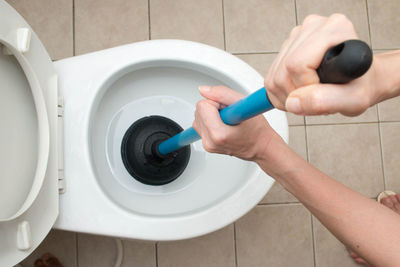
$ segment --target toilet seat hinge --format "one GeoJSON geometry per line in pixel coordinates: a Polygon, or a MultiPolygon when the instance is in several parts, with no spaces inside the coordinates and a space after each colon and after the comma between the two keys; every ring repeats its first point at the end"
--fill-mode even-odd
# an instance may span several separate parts
{"type": "Polygon", "coordinates": [[[58,130],[57,134],[58,144],[58,184],[59,194],[61,194],[65,193],[66,189],[66,184],[64,174],[64,154],[63,152],[64,148],[64,144],[63,123],[64,106],[63,99],[60,95],[58,98],[58,104],[57,108],[58,114],[58,130]]]}

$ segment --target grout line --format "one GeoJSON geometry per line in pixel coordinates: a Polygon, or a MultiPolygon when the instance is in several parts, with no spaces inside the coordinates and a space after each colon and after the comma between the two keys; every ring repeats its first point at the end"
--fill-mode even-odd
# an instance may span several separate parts
{"type": "Polygon", "coordinates": [[[151,40],[151,19],[150,15],[151,17],[150,4],[150,0],[148,0],[148,20],[149,36],[149,40],[151,40]]]}
{"type": "Polygon", "coordinates": [[[299,25],[298,19],[297,4],[297,0],[294,0],[295,13],[296,25],[299,25]]]}
{"type": "Polygon", "coordinates": [[[75,29],[75,0],[72,0],[72,26],[73,36],[72,40],[73,44],[72,43],[73,49],[73,56],[77,55],[76,54],[76,50],[75,45],[76,47],[75,29]]]}
{"type": "Polygon", "coordinates": [[[236,240],[237,242],[236,233],[236,223],[233,223],[234,231],[234,244],[235,260],[235,266],[238,267],[237,252],[237,245],[236,240]]]}
{"type": "Polygon", "coordinates": [[[384,190],[388,189],[387,188],[387,185],[385,172],[384,163],[384,156],[383,149],[382,134],[381,125],[380,114],[379,103],[377,106],[378,128],[379,138],[380,145],[381,163],[383,179],[384,190]]]}
{"type": "Polygon", "coordinates": [[[307,162],[310,162],[309,154],[308,143],[308,138],[307,129],[307,125],[304,125],[304,129],[305,139],[306,152],[307,162]]]}
{"type": "Polygon", "coordinates": [[[158,242],[155,242],[155,259],[156,265],[154,266],[158,267],[158,242]]]}
{"type": "Polygon", "coordinates": [[[400,123],[400,121],[380,121],[381,124],[396,124],[400,123]]]}
{"type": "Polygon", "coordinates": [[[380,146],[381,166],[382,170],[383,180],[384,190],[388,189],[387,188],[387,185],[385,172],[384,163],[384,155],[383,150],[382,133],[381,124],[382,123],[378,122],[378,130],[380,146]]]}
{"type": "Polygon", "coordinates": [[[314,267],[318,266],[316,264],[316,254],[315,250],[316,246],[316,241],[314,231],[314,229],[313,216],[310,212],[311,221],[311,225],[312,239],[312,245],[313,253],[314,267]]]}
{"type": "Polygon", "coordinates": [[[371,29],[370,24],[370,18],[369,13],[368,0],[365,0],[366,7],[367,19],[368,26],[369,40],[370,46],[372,47],[371,29]]]}
{"type": "Polygon", "coordinates": [[[223,31],[224,47],[225,52],[226,50],[226,38],[225,25],[225,21],[224,6],[224,0],[222,0],[222,17],[223,27],[223,31]]]}
{"type": "Polygon", "coordinates": [[[234,52],[230,54],[237,55],[250,55],[248,54],[252,55],[267,54],[277,54],[280,52],[276,51],[267,51],[263,52],[234,52]]]}
{"type": "Polygon", "coordinates": [[[76,251],[76,267],[79,267],[79,259],[78,255],[79,251],[78,246],[78,233],[75,232],[75,239],[76,249],[75,247],[76,251]]]}
{"type": "Polygon", "coordinates": [[[323,126],[340,125],[359,125],[370,124],[374,124],[379,123],[379,121],[376,121],[372,122],[350,122],[334,123],[325,123],[309,124],[305,125],[308,126],[313,127],[316,126],[323,126]]]}
{"type": "Polygon", "coordinates": [[[256,206],[281,206],[290,205],[294,205],[303,204],[300,202],[278,202],[274,203],[260,203],[256,206]]]}
{"type": "Polygon", "coordinates": [[[307,158],[307,162],[309,162],[312,166],[310,159],[310,152],[308,148],[309,146],[308,131],[308,125],[305,125],[305,129],[306,145],[307,158]]]}

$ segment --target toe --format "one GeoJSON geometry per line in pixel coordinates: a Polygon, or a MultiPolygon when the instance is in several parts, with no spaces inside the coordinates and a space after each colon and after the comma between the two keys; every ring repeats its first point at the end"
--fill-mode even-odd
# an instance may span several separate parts
{"type": "Polygon", "coordinates": [[[399,195],[393,195],[392,198],[392,202],[394,205],[394,209],[396,212],[396,213],[400,214],[400,199],[399,195]]]}
{"type": "Polygon", "coordinates": [[[394,207],[394,205],[392,201],[391,196],[388,196],[381,199],[381,204],[382,204],[387,207],[391,209],[395,208],[394,207]]]}
{"type": "Polygon", "coordinates": [[[34,262],[34,266],[37,267],[46,267],[42,260],[43,259],[38,259],[34,262]]]}
{"type": "Polygon", "coordinates": [[[58,260],[58,259],[51,254],[49,253],[47,253],[42,256],[43,263],[44,262],[46,267],[62,267],[62,265],[58,260]]]}
{"type": "Polygon", "coordinates": [[[359,257],[354,259],[356,263],[364,265],[365,265],[369,264],[363,259],[359,257]]]}

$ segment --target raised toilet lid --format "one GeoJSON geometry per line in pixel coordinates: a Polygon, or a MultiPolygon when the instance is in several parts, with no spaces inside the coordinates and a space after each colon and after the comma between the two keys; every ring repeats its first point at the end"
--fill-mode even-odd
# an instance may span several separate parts
{"type": "Polygon", "coordinates": [[[29,255],[41,242],[50,230],[58,214],[58,174],[56,145],[57,109],[57,77],[50,58],[37,36],[32,31],[30,27],[16,11],[4,1],[0,0],[0,121],[1,125],[0,138],[0,266],[13,266],[29,255]]]}

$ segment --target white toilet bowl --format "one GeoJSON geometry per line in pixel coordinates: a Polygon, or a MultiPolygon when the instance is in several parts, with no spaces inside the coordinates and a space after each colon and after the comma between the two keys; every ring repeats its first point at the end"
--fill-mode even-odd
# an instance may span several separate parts
{"type": "MultiPolygon", "coordinates": [[[[41,128],[42,145],[32,147],[32,162],[26,173],[38,174],[40,160],[48,164],[42,179],[31,179],[27,182],[42,189],[37,192],[26,185],[26,194],[14,199],[15,207],[20,207],[23,199],[34,198],[19,215],[16,210],[0,219],[0,235],[8,237],[0,245],[0,266],[15,264],[31,253],[41,242],[52,226],[59,229],[146,240],[175,240],[194,237],[214,231],[231,223],[254,207],[268,191],[274,180],[260,170],[256,164],[227,156],[206,153],[200,141],[191,144],[191,157],[187,167],[180,177],[172,182],[161,186],[145,185],[134,179],[125,169],[121,159],[120,149],[122,137],[131,124],[144,116],[159,115],[170,118],[185,128],[191,127],[194,117],[195,103],[201,99],[197,86],[202,85],[213,85],[224,84],[247,95],[263,86],[263,79],[255,70],[239,59],[221,50],[202,44],[178,40],[159,40],[142,42],[66,59],[51,63],[36,35],[31,33],[29,51],[22,51],[25,36],[12,38],[15,42],[7,42],[5,33],[17,32],[22,28],[31,29],[9,5],[0,1],[0,40],[12,53],[0,55],[0,73],[5,70],[2,63],[15,56],[14,64],[22,66],[13,81],[27,77],[28,82],[21,86],[24,97],[30,100],[32,111],[39,106],[40,96],[32,99],[34,79],[42,76],[38,86],[47,105],[47,140],[38,118],[46,118],[39,111],[32,117],[23,114],[26,121],[34,121],[32,129],[41,128]],[[48,73],[33,68],[37,60],[36,67],[46,66],[48,73]],[[3,20],[10,22],[7,29],[2,29],[3,20]],[[55,82],[58,76],[58,87],[55,82]]],[[[287,120],[283,112],[273,110],[264,115],[272,126],[287,142],[288,136],[287,120]]],[[[4,183],[12,188],[10,181],[12,170],[4,183]]],[[[10,161],[6,156],[2,155],[2,159],[10,161]]],[[[0,205],[4,210],[8,205],[0,205]]]]}

